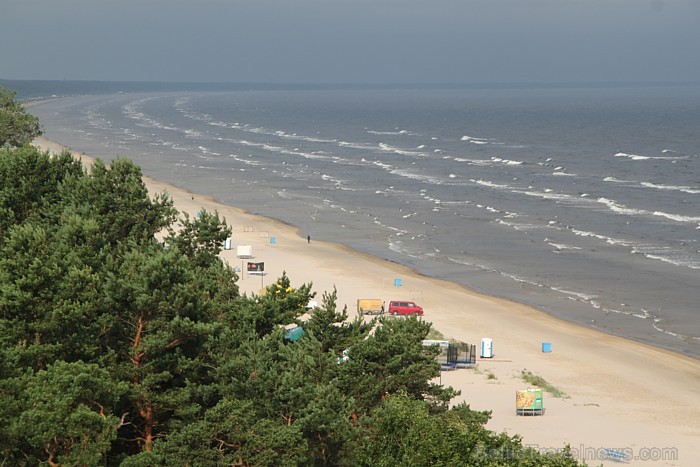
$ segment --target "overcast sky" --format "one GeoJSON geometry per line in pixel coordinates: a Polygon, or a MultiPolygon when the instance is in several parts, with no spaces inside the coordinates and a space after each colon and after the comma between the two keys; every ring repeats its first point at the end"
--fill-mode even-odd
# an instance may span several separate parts
{"type": "Polygon", "coordinates": [[[700,81],[700,0],[0,0],[0,79],[38,79],[293,83],[441,83],[667,81],[700,81]]]}

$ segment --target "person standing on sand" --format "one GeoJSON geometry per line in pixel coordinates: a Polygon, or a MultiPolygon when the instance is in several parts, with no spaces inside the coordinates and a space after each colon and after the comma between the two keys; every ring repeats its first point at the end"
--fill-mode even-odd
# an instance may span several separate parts
{"type": "Polygon", "coordinates": [[[310,239],[311,239],[310,235],[307,235],[307,243],[311,244],[310,243],[310,239]]]}

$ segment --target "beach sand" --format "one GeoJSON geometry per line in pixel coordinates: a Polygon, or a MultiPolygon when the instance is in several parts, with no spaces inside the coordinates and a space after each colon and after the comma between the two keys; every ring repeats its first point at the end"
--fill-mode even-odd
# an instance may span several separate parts
{"type": "MultiPolygon", "coordinates": [[[[144,176],[145,183],[152,194],[167,192],[179,210],[194,216],[202,209],[218,212],[232,228],[232,250],[223,250],[221,257],[233,267],[241,268],[239,284],[241,292],[252,294],[273,282],[285,271],[295,287],[311,281],[319,303],[323,292],[337,289],[339,307],[346,305],[351,316],[355,315],[357,298],[369,298],[413,300],[425,309],[425,319],[448,338],[477,345],[477,357],[481,338],[493,338],[493,358],[477,358],[477,368],[441,372],[440,382],[462,391],[454,402],[466,401],[473,409],[493,411],[488,429],[523,437],[523,443],[544,450],[555,450],[569,444],[577,457],[593,465],[614,465],[618,463],[603,459],[611,448],[626,455],[628,465],[700,465],[700,361],[692,358],[560,320],[528,306],[474,292],[453,283],[422,276],[403,266],[358,252],[338,244],[316,241],[286,224],[219,203],[206,195],[192,193],[144,176]],[[568,395],[558,399],[544,392],[544,416],[516,416],[514,391],[530,387],[520,377],[522,370],[531,371],[568,395]],[[248,261],[265,262],[265,276],[247,275],[244,264],[248,261]],[[251,245],[254,259],[239,259],[235,254],[237,245],[251,245]],[[551,343],[551,352],[542,352],[542,342],[551,343]]],[[[40,137],[34,144],[46,150],[59,153],[63,146],[40,137]]],[[[92,159],[73,150],[88,165],[92,159]]]]}

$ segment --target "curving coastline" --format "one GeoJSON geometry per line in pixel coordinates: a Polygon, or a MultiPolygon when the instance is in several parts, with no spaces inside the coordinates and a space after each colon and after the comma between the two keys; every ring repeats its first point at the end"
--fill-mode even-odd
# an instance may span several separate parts
{"type": "MultiPolygon", "coordinates": [[[[543,449],[557,449],[568,443],[581,454],[580,458],[596,465],[605,460],[591,457],[604,448],[629,448],[638,458],[634,465],[698,465],[700,456],[695,447],[700,439],[700,410],[697,403],[697,394],[700,387],[700,360],[563,321],[525,305],[477,293],[456,284],[420,275],[406,267],[352,250],[341,245],[302,238],[295,227],[223,204],[204,194],[196,194],[144,176],[144,180],[151,194],[167,191],[179,210],[194,216],[202,208],[219,212],[233,229],[233,249],[222,251],[222,258],[234,267],[243,265],[235,251],[235,245],[251,245],[255,261],[265,261],[266,276],[252,276],[242,273],[239,283],[242,292],[253,293],[286,271],[293,283],[313,282],[317,294],[337,288],[339,306],[347,306],[352,316],[357,298],[411,299],[423,306],[428,320],[447,337],[478,345],[482,337],[493,338],[494,359],[479,359],[479,370],[460,370],[442,373],[441,382],[461,390],[462,394],[456,401],[466,400],[474,409],[493,410],[493,417],[487,426],[493,429],[523,436],[525,444],[536,445],[543,449]],[[565,400],[545,395],[546,416],[542,417],[517,417],[514,410],[514,391],[529,386],[519,378],[524,369],[541,376],[568,395],[565,400]],[[669,457],[675,451],[678,460],[641,458],[665,452],[669,457]],[[541,352],[541,342],[551,342],[552,352],[541,352]],[[397,278],[401,278],[401,286],[394,285],[397,278]]],[[[40,137],[35,143],[43,149],[58,153],[63,146],[40,137]]],[[[75,152],[87,166],[93,158],[75,152]]]]}
{"type": "MultiPolygon", "coordinates": [[[[35,111],[50,130],[49,136],[72,147],[107,157],[125,156],[133,159],[151,176],[259,214],[295,225],[318,239],[340,242],[360,251],[397,262],[429,276],[446,279],[474,290],[530,305],[556,317],[700,358],[700,322],[696,321],[698,251],[696,247],[695,196],[669,187],[693,187],[698,160],[691,140],[682,135],[694,126],[677,101],[636,91],[640,104],[631,105],[621,97],[609,103],[605,93],[519,94],[515,100],[491,93],[303,93],[145,94],[75,97],[42,104],[35,111]],[[615,156],[621,149],[655,158],[646,162],[615,156]],[[639,106],[657,109],[647,120],[637,118],[639,106]],[[528,125],[521,125],[523,112],[541,116],[528,125]],[[651,216],[652,211],[685,218],[681,221],[651,216]],[[661,118],[669,112],[680,119],[676,126],[661,118]],[[585,136],[596,128],[602,138],[594,142],[585,136]],[[617,118],[608,119],[607,108],[621,108],[617,118]],[[586,117],[583,131],[570,123],[586,117]],[[342,120],[317,116],[343,114],[342,120]],[[643,181],[655,181],[654,188],[643,187],[643,181]],[[427,100],[432,104],[417,106],[417,100],[427,100]],[[445,123],[436,130],[433,122],[445,123]]],[[[680,93],[697,109],[692,93],[680,93]]]]}

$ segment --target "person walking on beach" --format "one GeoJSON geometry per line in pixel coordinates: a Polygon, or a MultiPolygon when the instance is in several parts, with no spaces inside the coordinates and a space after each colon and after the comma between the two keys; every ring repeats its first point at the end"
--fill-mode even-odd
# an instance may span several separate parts
{"type": "Polygon", "coordinates": [[[310,239],[311,239],[310,235],[307,235],[307,243],[311,244],[310,243],[310,239]]]}

